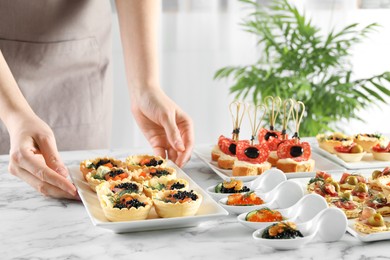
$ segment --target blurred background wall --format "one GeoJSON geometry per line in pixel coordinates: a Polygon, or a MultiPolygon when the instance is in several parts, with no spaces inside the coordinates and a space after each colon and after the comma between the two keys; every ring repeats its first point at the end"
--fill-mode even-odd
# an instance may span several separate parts
{"type": "MultiPolygon", "coordinates": [[[[234,98],[229,92],[230,81],[213,81],[213,76],[216,70],[226,65],[244,65],[253,63],[261,54],[256,48],[254,36],[242,31],[239,24],[247,12],[243,4],[235,0],[161,0],[160,39],[160,51],[161,85],[168,95],[192,117],[195,127],[196,144],[215,143],[220,134],[229,135],[232,129],[228,106],[234,98]]],[[[356,77],[367,77],[390,69],[390,8],[390,0],[294,0],[293,3],[302,8],[312,17],[314,23],[327,32],[334,27],[339,28],[351,23],[358,22],[364,25],[374,22],[381,24],[382,28],[363,43],[356,47],[352,61],[356,77]]],[[[115,87],[114,94],[114,114],[112,140],[112,148],[124,148],[143,147],[148,145],[131,116],[129,98],[124,72],[123,60],[116,14],[114,14],[113,46],[115,87]]],[[[390,100],[387,105],[376,107],[368,107],[361,113],[366,122],[340,122],[340,126],[349,134],[364,132],[375,132],[390,133],[390,125],[387,121],[390,110],[390,100]]],[[[270,0],[259,0],[259,2],[266,2],[270,0]]],[[[246,124],[243,128],[249,128],[246,124]]]]}

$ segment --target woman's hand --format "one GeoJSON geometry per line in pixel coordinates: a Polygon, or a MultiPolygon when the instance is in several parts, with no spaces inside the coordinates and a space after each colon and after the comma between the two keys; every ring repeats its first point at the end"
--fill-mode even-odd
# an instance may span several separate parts
{"type": "Polygon", "coordinates": [[[182,111],[160,88],[146,88],[141,94],[133,93],[132,98],[132,110],[134,117],[145,136],[153,148],[156,155],[159,155],[165,158],[167,153],[169,159],[173,161],[180,167],[184,166],[190,158],[193,147],[194,138],[192,121],[187,114],[182,111]]]}
{"type": "Polygon", "coordinates": [[[79,199],[75,186],[67,179],[68,172],[58,153],[53,132],[48,125],[35,115],[22,115],[14,118],[11,123],[7,125],[10,135],[11,148],[10,149],[10,157],[9,172],[26,182],[42,194],[46,196],[56,198],[79,199]]]}

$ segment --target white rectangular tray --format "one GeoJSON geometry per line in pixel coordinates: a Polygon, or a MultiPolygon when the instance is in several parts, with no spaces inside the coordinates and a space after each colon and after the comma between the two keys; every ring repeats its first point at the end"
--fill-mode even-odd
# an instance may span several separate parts
{"type": "MultiPolygon", "coordinates": [[[[355,220],[353,219],[349,219],[348,221],[347,232],[349,233],[356,238],[364,242],[378,241],[383,240],[390,240],[390,231],[373,233],[371,234],[365,234],[355,230],[354,225],[355,220]]],[[[310,178],[300,178],[292,180],[298,183],[299,183],[306,192],[307,194],[307,183],[309,182],[310,178]]],[[[343,172],[334,172],[332,175],[335,180],[339,181],[341,176],[343,172]]],[[[362,170],[357,172],[357,173],[361,174],[367,178],[370,176],[370,171],[366,170],[362,170]]],[[[384,217],[384,220],[390,222],[390,217],[384,217]]]]}
{"type": "Polygon", "coordinates": [[[338,157],[337,155],[333,154],[330,153],[322,149],[316,145],[317,146],[312,146],[315,152],[320,154],[325,157],[341,166],[347,169],[355,170],[360,169],[382,168],[386,167],[390,165],[390,162],[384,161],[380,161],[374,160],[374,159],[371,153],[369,153],[365,154],[361,162],[346,162],[338,157]]]}
{"type": "MultiPolygon", "coordinates": [[[[324,171],[331,173],[334,171],[342,171],[346,169],[337,164],[329,160],[318,154],[313,152],[312,157],[315,161],[315,168],[313,172],[296,172],[286,173],[286,177],[289,179],[292,178],[315,177],[315,172],[319,170],[324,171]]],[[[211,160],[211,151],[214,145],[200,145],[194,148],[194,153],[205,163],[219,176],[223,179],[227,178],[232,177],[232,170],[225,170],[218,167],[216,162],[211,160]]],[[[240,179],[246,182],[254,179],[258,176],[236,176],[233,178],[240,179]]]]}
{"type": "Polygon", "coordinates": [[[84,179],[78,165],[69,167],[69,172],[72,180],[76,186],[81,199],[93,224],[94,225],[103,228],[111,230],[117,233],[132,232],[186,227],[196,226],[202,222],[228,215],[228,212],[220,206],[199,186],[186,174],[182,170],[169,161],[169,166],[175,168],[177,171],[177,177],[185,179],[189,182],[190,189],[192,189],[202,195],[203,200],[198,212],[195,216],[170,218],[159,218],[153,208],[146,220],[120,222],[111,222],[106,219],[97,197],[96,193],[91,190],[88,184],[84,179]]]}

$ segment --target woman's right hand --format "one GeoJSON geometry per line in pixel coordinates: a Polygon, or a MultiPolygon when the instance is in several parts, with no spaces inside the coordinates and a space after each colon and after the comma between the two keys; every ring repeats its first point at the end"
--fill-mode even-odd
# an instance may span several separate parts
{"type": "Polygon", "coordinates": [[[15,117],[7,126],[10,137],[11,146],[10,151],[10,155],[9,172],[26,182],[43,195],[54,198],[63,198],[79,200],[76,188],[67,178],[68,172],[59,155],[57,149],[54,135],[50,127],[42,120],[38,116],[29,114],[15,117]]]}

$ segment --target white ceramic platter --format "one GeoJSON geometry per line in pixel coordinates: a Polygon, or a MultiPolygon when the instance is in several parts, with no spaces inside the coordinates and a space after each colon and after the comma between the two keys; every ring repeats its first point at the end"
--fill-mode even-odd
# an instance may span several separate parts
{"type": "MultiPolygon", "coordinates": [[[[315,177],[315,172],[319,170],[324,171],[331,173],[334,171],[341,171],[345,169],[341,166],[333,162],[314,152],[313,151],[312,157],[315,161],[315,168],[313,172],[296,172],[286,173],[286,177],[289,179],[292,178],[315,177]]],[[[228,178],[233,177],[232,170],[225,170],[218,167],[217,162],[211,161],[211,152],[213,145],[201,145],[194,148],[194,153],[215,172],[219,176],[223,179],[227,179],[228,178]]],[[[234,178],[239,179],[245,182],[251,181],[257,178],[259,176],[234,176],[234,178]]]]}
{"type": "Polygon", "coordinates": [[[79,170],[79,166],[73,166],[69,167],[69,172],[72,180],[76,186],[81,199],[93,224],[94,225],[102,228],[111,230],[117,233],[132,232],[163,229],[187,227],[196,226],[202,222],[228,215],[228,212],[219,205],[199,186],[186,174],[182,170],[169,161],[169,166],[175,168],[177,171],[177,177],[185,179],[189,182],[190,189],[192,189],[202,195],[203,199],[202,203],[196,215],[187,217],[165,218],[159,218],[153,208],[151,211],[147,219],[138,221],[114,222],[107,220],[99,203],[96,193],[91,190],[79,170]]]}
{"type": "MultiPolygon", "coordinates": [[[[390,240],[390,231],[384,232],[380,232],[369,234],[365,234],[355,230],[354,227],[354,219],[349,219],[351,220],[348,220],[347,232],[349,233],[358,239],[365,242],[375,241],[386,240],[390,240]]],[[[296,182],[302,185],[302,188],[307,192],[306,186],[310,179],[311,178],[302,178],[298,179],[293,179],[292,181],[296,182]]],[[[357,171],[357,173],[361,174],[367,178],[373,170],[364,169],[362,170],[357,171]]],[[[339,173],[332,175],[335,180],[339,182],[342,172],[339,172],[339,173]]],[[[390,217],[384,217],[384,220],[390,222],[390,217]]],[[[353,172],[349,171],[347,171],[351,173],[353,172]]]]}
{"type": "Polygon", "coordinates": [[[366,153],[363,157],[361,161],[357,162],[346,162],[338,157],[336,154],[332,154],[322,149],[316,144],[317,145],[312,145],[313,150],[317,153],[327,158],[333,162],[336,163],[342,167],[353,170],[361,169],[378,168],[386,167],[390,165],[390,161],[380,161],[374,160],[374,159],[371,153],[366,153]]]}

